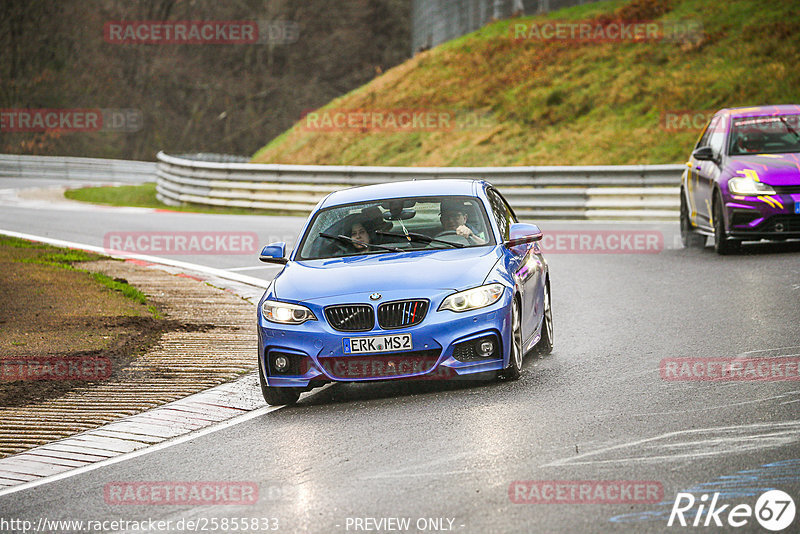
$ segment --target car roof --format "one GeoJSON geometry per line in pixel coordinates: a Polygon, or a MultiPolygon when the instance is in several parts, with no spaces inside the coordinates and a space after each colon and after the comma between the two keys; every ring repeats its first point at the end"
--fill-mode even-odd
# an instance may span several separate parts
{"type": "Polygon", "coordinates": [[[796,114],[800,113],[800,105],[789,104],[791,105],[772,105],[732,108],[721,109],[717,114],[727,114],[736,117],[743,117],[788,114],[796,114]]]}
{"type": "Polygon", "coordinates": [[[426,179],[386,183],[350,188],[334,192],[327,196],[319,207],[320,209],[338,205],[354,203],[386,198],[393,198],[413,196],[450,196],[454,195],[475,196],[476,186],[478,190],[489,183],[482,180],[452,179],[426,179]]]}

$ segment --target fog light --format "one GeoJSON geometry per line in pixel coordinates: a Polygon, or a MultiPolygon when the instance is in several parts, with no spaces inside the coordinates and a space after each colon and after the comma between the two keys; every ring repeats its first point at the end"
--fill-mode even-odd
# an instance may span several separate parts
{"type": "Polygon", "coordinates": [[[494,342],[490,340],[480,340],[476,345],[476,350],[479,356],[483,358],[486,358],[492,355],[495,349],[494,342]]]}
{"type": "Polygon", "coordinates": [[[273,363],[275,370],[279,372],[283,372],[287,370],[289,366],[289,359],[285,356],[281,355],[274,358],[273,363]]]}

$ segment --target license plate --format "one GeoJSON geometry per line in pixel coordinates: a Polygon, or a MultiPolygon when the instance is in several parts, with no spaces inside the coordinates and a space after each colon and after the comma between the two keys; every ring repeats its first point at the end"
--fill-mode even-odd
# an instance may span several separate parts
{"type": "Polygon", "coordinates": [[[345,354],[353,354],[383,352],[399,351],[412,349],[412,338],[411,334],[402,334],[398,335],[394,335],[367,337],[351,338],[343,338],[343,350],[345,354]]]}
{"type": "Polygon", "coordinates": [[[796,201],[795,204],[795,208],[794,210],[795,214],[800,214],[800,201],[796,201]]]}

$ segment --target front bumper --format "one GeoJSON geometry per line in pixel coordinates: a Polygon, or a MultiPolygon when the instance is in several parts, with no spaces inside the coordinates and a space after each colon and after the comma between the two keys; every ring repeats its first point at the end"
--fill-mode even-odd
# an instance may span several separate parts
{"type": "MultiPolygon", "coordinates": [[[[416,378],[442,379],[502,369],[508,364],[511,331],[510,318],[512,292],[508,287],[498,302],[485,308],[467,312],[437,311],[439,305],[448,292],[431,299],[430,308],[424,320],[418,325],[406,328],[383,330],[376,324],[372,330],[364,332],[343,332],[334,330],[325,319],[323,308],[334,303],[330,302],[316,305],[305,303],[319,319],[299,325],[279,325],[264,320],[259,309],[258,315],[259,353],[259,364],[269,387],[315,387],[331,381],[352,382],[416,378]],[[342,341],[347,338],[382,336],[409,333],[412,337],[412,350],[359,354],[345,354],[342,341]],[[495,343],[495,352],[489,358],[478,358],[463,349],[485,338],[492,338],[495,343]],[[278,373],[273,364],[273,358],[280,353],[292,362],[288,369],[278,373]]],[[[365,303],[362,299],[348,299],[348,303],[365,303]]]]}
{"type": "Polygon", "coordinates": [[[780,194],[778,195],[748,196],[729,196],[726,203],[728,235],[733,238],[747,240],[800,238],[800,194],[780,194]]]}

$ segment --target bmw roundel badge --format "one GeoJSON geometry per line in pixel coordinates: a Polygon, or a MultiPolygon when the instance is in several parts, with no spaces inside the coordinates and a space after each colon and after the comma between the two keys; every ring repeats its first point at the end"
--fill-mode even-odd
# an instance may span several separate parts
{"type": "Polygon", "coordinates": [[[382,296],[381,294],[376,292],[370,295],[369,298],[374,301],[380,300],[382,296]]]}

